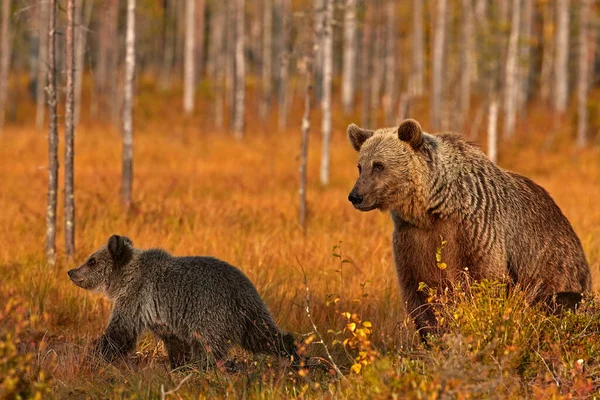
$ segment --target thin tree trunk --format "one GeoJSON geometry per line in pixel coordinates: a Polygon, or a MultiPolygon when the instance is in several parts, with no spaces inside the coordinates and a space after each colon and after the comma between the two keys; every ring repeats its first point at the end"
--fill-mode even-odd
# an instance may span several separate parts
{"type": "Polygon", "coordinates": [[[396,77],[397,73],[396,68],[396,40],[397,36],[396,25],[396,4],[395,0],[387,0],[386,7],[386,37],[385,60],[385,78],[383,103],[385,114],[386,124],[391,125],[394,121],[394,106],[396,98],[395,94],[398,90],[397,86],[396,77]]]}
{"type": "Polygon", "coordinates": [[[315,64],[314,69],[315,85],[314,89],[317,100],[321,100],[322,96],[323,70],[323,46],[324,24],[326,9],[326,0],[314,0],[315,17],[316,45],[317,48],[314,62],[315,64]]]}
{"type": "Polygon", "coordinates": [[[287,122],[289,97],[288,93],[289,75],[290,45],[289,47],[290,33],[290,17],[291,7],[290,0],[281,0],[282,26],[282,31],[280,37],[281,40],[280,45],[281,54],[279,95],[279,111],[278,126],[280,131],[283,131],[287,126],[287,122]]]}
{"type": "Polygon", "coordinates": [[[79,124],[81,117],[82,87],[84,67],[84,60],[86,49],[86,42],[87,30],[90,23],[93,1],[89,0],[85,1],[85,8],[83,5],[84,0],[76,0],[76,15],[75,28],[77,32],[75,44],[76,48],[75,55],[75,86],[74,115],[74,122],[76,127],[79,124]]]}
{"type": "Polygon", "coordinates": [[[195,75],[195,84],[204,72],[204,58],[205,36],[205,20],[206,4],[205,0],[198,0],[195,8],[196,14],[196,18],[195,29],[197,37],[195,41],[196,44],[195,49],[195,58],[196,62],[195,75]]]}
{"type": "Polygon", "coordinates": [[[10,46],[10,39],[9,22],[11,2],[10,0],[2,0],[2,16],[0,34],[0,115],[0,134],[4,127],[7,101],[8,83],[8,76],[10,61],[10,55],[11,51],[10,46]]]}
{"type": "Polygon", "coordinates": [[[245,46],[245,20],[245,0],[237,0],[236,15],[235,57],[235,101],[234,132],[237,139],[243,138],[245,111],[245,58],[244,54],[245,46]]]}
{"type": "Polygon", "coordinates": [[[75,0],[68,0],[66,12],[67,16],[66,43],[66,95],[65,118],[65,144],[64,163],[65,167],[64,182],[65,231],[65,245],[66,255],[69,259],[73,259],[75,250],[74,236],[75,228],[74,179],[74,49],[74,28],[75,0]]]}
{"type": "Polygon", "coordinates": [[[516,122],[519,80],[518,69],[518,51],[520,24],[520,0],[513,0],[512,5],[512,14],[511,31],[509,41],[505,73],[506,90],[504,100],[505,121],[504,126],[504,136],[508,138],[513,136],[516,122]]]}
{"type": "Polygon", "coordinates": [[[209,21],[209,44],[207,60],[206,59],[207,75],[215,80],[217,76],[221,76],[223,71],[219,69],[225,66],[219,62],[222,60],[221,54],[222,55],[226,48],[226,39],[227,41],[225,30],[227,25],[225,5],[221,4],[213,4],[211,12],[211,17],[209,21]]]}
{"type": "Polygon", "coordinates": [[[542,63],[540,75],[540,96],[542,101],[546,104],[550,104],[550,98],[554,84],[553,85],[554,55],[556,47],[553,33],[554,33],[554,14],[552,4],[548,3],[541,5],[543,8],[543,50],[542,63]]]}
{"type": "MultiPolygon", "coordinates": [[[[47,31],[40,31],[40,35],[48,35],[48,40],[43,40],[48,43],[47,56],[47,79],[48,85],[46,89],[47,93],[49,117],[48,136],[48,188],[46,218],[46,257],[47,261],[50,265],[54,265],[56,261],[56,220],[58,185],[58,142],[56,86],[55,43],[56,7],[56,0],[50,0],[49,7],[46,7],[44,14],[48,17],[48,21],[44,22],[41,26],[47,28],[47,31]]],[[[46,57],[40,62],[46,64],[46,57]]]]}
{"type": "Polygon", "coordinates": [[[135,69],[136,65],[135,48],[135,40],[136,32],[135,28],[136,6],[136,0],[127,0],[127,14],[125,68],[124,95],[123,107],[122,158],[122,171],[121,194],[122,202],[128,209],[132,203],[133,163],[133,98],[135,69]]]}
{"type": "Polygon", "coordinates": [[[273,28],[272,23],[272,0],[263,0],[263,29],[262,68],[262,95],[260,111],[260,116],[263,121],[267,119],[271,102],[272,88],[272,68],[273,64],[272,53],[273,28]]]}
{"type": "Polygon", "coordinates": [[[184,89],[183,98],[184,110],[186,114],[191,114],[194,108],[195,76],[195,42],[196,34],[195,23],[196,17],[195,12],[196,0],[186,0],[186,14],[185,37],[184,70],[184,89]]]}
{"type": "Polygon", "coordinates": [[[307,177],[308,149],[310,133],[311,95],[312,97],[313,75],[313,57],[310,55],[306,61],[304,103],[304,112],[302,120],[302,130],[300,156],[300,162],[299,173],[300,177],[299,192],[299,199],[300,203],[299,208],[299,223],[305,232],[308,211],[307,210],[306,191],[307,193],[307,177]]]}
{"type": "Polygon", "coordinates": [[[236,65],[236,30],[240,28],[236,26],[236,5],[238,0],[231,0],[226,3],[227,14],[226,15],[226,39],[225,62],[225,91],[224,95],[225,99],[226,109],[230,118],[228,121],[229,128],[233,125],[235,109],[234,105],[235,97],[235,81],[236,73],[235,69],[236,65]]]}
{"type": "Polygon", "coordinates": [[[554,104],[555,110],[561,113],[566,111],[568,96],[568,73],[569,17],[569,0],[557,0],[557,16],[556,47],[555,76],[554,78],[555,90],[554,96],[555,102],[554,104]]]}
{"type": "Polygon", "coordinates": [[[321,103],[322,113],[322,147],[320,171],[320,181],[322,185],[328,185],[330,172],[330,146],[332,125],[331,118],[331,101],[332,79],[333,57],[333,32],[332,28],[333,22],[333,0],[326,0],[326,10],[324,24],[324,29],[322,41],[323,45],[323,94],[321,103]]]}
{"type": "Polygon", "coordinates": [[[432,129],[439,129],[441,122],[442,90],[443,90],[442,73],[444,62],[444,50],[446,23],[447,0],[437,0],[437,8],[432,55],[432,96],[430,108],[430,116],[432,129]]]}
{"type": "Polygon", "coordinates": [[[373,19],[372,17],[374,12],[372,3],[365,2],[365,21],[363,25],[363,30],[360,78],[361,84],[361,114],[362,118],[361,125],[367,128],[371,126],[371,103],[370,88],[371,78],[370,80],[372,65],[371,58],[372,56],[371,51],[373,36],[373,19]]]}
{"type": "Polygon", "coordinates": [[[462,131],[465,132],[466,126],[470,111],[471,89],[471,83],[474,73],[473,68],[475,64],[474,58],[475,34],[473,9],[471,0],[461,0],[462,12],[462,22],[461,33],[462,37],[461,54],[460,99],[460,110],[462,131]]]}
{"type": "Polygon", "coordinates": [[[497,132],[498,109],[499,107],[498,101],[496,95],[492,95],[489,103],[488,120],[488,157],[495,165],[497,162],[497,141],[498,143],[497,132]]]}
{"type": "Polygon", "coordinates": [[[587,143],[587,136],[588,116],[587,103],[589,87],[589,28],[590,0],[581,0],[579,12],[579,18],[580,30],[579,35],[578,86],[578,115],[577,138],[577,145],[581,148],[585,147],[587,143]]]}
{"type": "Polygon", "coordinates": [[[425,69],[424,54],[424,38],[423,15],[423,0],[413,0],[413,8],[412,12],[413,16],[413,28],[412,51],[412,65],[410,90],[410,97],[417,97],[422,95],[424,91],[424,73],[425,69]]]}
{"type": "Polygon", "coordinates": [[[530,85],[531,55],[532,26],[533,14],[533,0],[524,0],[523,23],[523,31],[521,36],[523,39],[521,47],[519,65],[519,74],[518,101],[517,112],[525,114],[526,110],[526,106],[529,96],[530,85]]]}
{"type": "Polygon", "coordinates": [[[48,43],[49,36],[48,35],[49,28],[48,27],[49,16],[48,14],[49,2],[46,0],[40,2],[39,7],[39,39],[38,66],[37,77],[36,100],[36,128],[41,130],[44,124],[45,108],[45,100],[46,82],[48,71],[48,50],[49,52],[48,43]]]}
{"type": "Polygon", "coordinates": [[[379,113],[381,96],[384,79],[385,65],[385,35],[384,10],[382,10],[382,6],[383,0],[372,0],[374,8],[375,20],[374,30],[375,32],[375,39],[372,44],[374,53],[371,61],[373,70],[371,76],[371,94],[370,107],[375,113],[373,122],[376,126],[379,113]]]}
{"type": "Polygon", "coordinates": [[[342,91],[342,100],[344,113],[348,114],[352,111],[354,104],[355,90],[356,68],[357,34],[356,36],[356,0],[346,0],[344,11],[344,33],[343,56],[342,91]]]}
{"type": "Polygon", "coordinates": [[[171,79],[171,73],[175,60],[175,50],[177,31],[176,1],[164,1],[163,28],[163,59],[159,81],[159,87],[163,89],[167,89],[170,87],[171,79]]]}

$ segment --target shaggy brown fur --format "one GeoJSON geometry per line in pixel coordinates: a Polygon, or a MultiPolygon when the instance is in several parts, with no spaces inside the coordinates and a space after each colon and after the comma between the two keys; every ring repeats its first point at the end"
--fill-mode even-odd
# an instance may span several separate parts
{"type": "Polygon", "coordinates": [[[426,303],[425,294],[417,290],[422,281],[432,288],[444,288],[467,274],[473,280],[496,279],[525,290],[529,301],[545,301],[555,295],[555,301],[570,300],[591,289],[591,275],[581,244],[571,225],[547,192],[528,178],[498,168],[477,148],[454,134],[431,135],[423,132],[417,121],[407,119],[397,128],[389,128],[373,131],[360,128],[353,124],[348,127],[348,138],[358,154],[359,177],[348,198],[361,212],[376,209],[390,211],[394,225],[393,247],[398,277],[408,312],[413,315],[417,327],[423,337],[436,326],[434,314],[426,303]],[[443,240],[447,241],[441,254],[447,269],[439,269],[436,260],[436,252],[443,240]]]}

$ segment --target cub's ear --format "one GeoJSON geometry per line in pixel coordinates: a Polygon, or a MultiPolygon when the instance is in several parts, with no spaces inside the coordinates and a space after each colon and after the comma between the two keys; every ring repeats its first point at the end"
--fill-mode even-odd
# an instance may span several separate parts
{"type": "Polygon", "coordinates": [[[418,149],[423,143],[423,133],[422,129],[420,125],[416,120],[412,119],[405,119],[400,125],[398,129],[398,135],[399,139],[403,141],[408,143],[414,150],[418,149]]]}
{"type": "Polygon", "coordinates": [[[124,236],[112,235],[108,241],[107,247],[111,256],[117,265],[123,265],[130,261],[133,253],[132,248],[132,241],[128,238],[124,236]]]}
{"type": "Polygon", "coordinates": [[[350,142],[354,149],[358,152],[366,140],[374,135],[374,131],[358,127],[356,124],[350,124],[347,129],[347,135],[350,142]]]}

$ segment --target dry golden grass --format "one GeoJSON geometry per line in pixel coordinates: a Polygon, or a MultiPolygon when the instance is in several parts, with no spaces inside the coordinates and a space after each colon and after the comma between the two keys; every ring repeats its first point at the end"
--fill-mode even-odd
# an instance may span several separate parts
{"type": "MultiPolygon", "coordinates": [[[[354,210],[346,198],[356,176],[356,156],[345,140],[345,122],[339,117],[334,134],[331,184],[326,189],[317,184],[320,143],[313,132],[310,150],[308,199],[310,214],[306,234],[297,224],[298,197],[297,193],[299,134],[295,131],[265,134],[259,125],[249,127],[247,138],[239,142],[226,135],[193,128],[191,121],[140,122],[135,135],[134,208],[125,212],[119,201],[120,171],[120,138],[116,130],[95,126],[83,126],[77,131],[75,176],[76,194],[76,263],[105,242],[112,233],[128,235],[140,248],[161,247],[176,255],[213,255],[240,267],[254,283],[282,327],[299,335],[313,330],[305,314],[305,290],[300,265],[305,270],[312,297],[313,317],[330,345],[335,336],[326,333],[328,329],[341,330],[345,325],[335,310],[356,312],[375,326],[372,340],[381,353],[402,354],[400,370],[410,370],[407,352],[415,351],[417,360],[423,353],[407,325],[398,290],[391,252],[392,223],[388,215],[379,212],[363,213],[354,210]],[[332,255],[334,246],[341,244],[343,263],[332,255]],[[341,299],[337,306],[326,305],[334,296],[341,299]]],[[[90,340],[101,333],[111,308],[108,302],[95,294],[87,293],[71,284],[65,272],[73,266],[63,258],[62,211],[58,216],[59,263],[51,269],[44,261],[45,216],[47,175],[46,133],[20,127],[6,129],[0,140],[0,235],[3,244],[0,253],[0,308],[4,308],[10,297],[24,299],[33,315],[46,315],[47,319],[39,329],[48,347],[35,355],[41,365],[54,356],[56,364],[46,366],[53,377],[51,389],[56,397],[92,395],[102,397],[136,393],[143,397],[158,397],[160,384],[172,389],[183,376],[167,374],[160,345],[148,337],[141,341],[133,366],[90,366],[83,357],[90,340]]],[[[595,290],[600,289],[600,166],[598,149],[574,151],[560,134],[554,144],[543,149],[543,139],[535,129],[536,123],[544,129],[544,114],[538,114],[521,127],[520,139],[501,148],[501,165],[533,178],[548,190],[570,220],[583,243],[593,273],[595,290]]],[[[352,395],[355,391],[330,382],[321,392],[314,382],[291,376],[284,370],[259,369],[234,377],[215,372],[205,379],[196,376],[180,389],[187,394],[286,397],[300,395],[309,387],[313,396],[352,395]]],[[[349,365],[340,346],[335,352],[343,368],[349,365]]],[[[312,354],[322,354],[319,345],[312,345],[312,354]]]]}

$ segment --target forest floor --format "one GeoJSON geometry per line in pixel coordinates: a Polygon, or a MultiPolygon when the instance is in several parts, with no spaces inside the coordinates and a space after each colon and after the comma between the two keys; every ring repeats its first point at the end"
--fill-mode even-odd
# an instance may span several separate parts
{"type": "MultiPolygon", "coordinates": [[[[139,123],[135,135],[134,206],[127,212],[119,202],[121,141],[117,130],[84,125],[77,131],[75,172],[76,192],[76,255],[73,264],[63,257],[62,199],[59,195],[58,262],[53,268],[46,265],[44,256],[45,216],[47,184],[47,133],[23,127],[8,127],[0,138],[0,394],[9,398],[11,391],[60,398],[156,398],[221,397],[282,398],[302,396],[320,398],[386,398],[393,394],[402,398],[524,398],[582,398],[600,394],[600,304],[590,298],[578,313],[556,319],[527,306],[518,293],[507,299],[496,283],[485,283],[466,293],[436,299],[447,333],[424,349],[403,311],[391,253],[392,222],[389,215],[375,211],[361,214],[346,199],[356,177],[356,156],[345,138],[345,124],[337,124],[332,145],[331,182],[325,189],[318,184],[320,143],[315,132],[310,146],[308,199],[309,217],[305,233],[297,223],[299,129],[280,134],[248,129],[248,137],[239,142],[226,134],[209,133],[178,123],[157,125],[139,123]],[[323,369],[292,371],[285,362],[238,352],[233,355],[244,364],[241,372],[170,372],[162,344],[149,335],[140,338],[136,353],[125,362],[109,365],[87,358],[89,343],[103,331],[111,304],[99,294],[86,292],[69,282],[66,272],[105,242],[112,233],[128,235],[139,248],[161,247],[176,255],[213,255],[240,267],[254,283],[281,327],[304,340],[307,353],[322,360],[323,369]],[[323,342],[313,334],[314,328],[306,312],[306,285],[309,289],[311,314],[323,342]],[[337,376],[326,354],[325,345],[344,376],[337,376]]],[[[521,127],[518,139],[500,147],[500,165],[530,177],[549,191],[579,234],[594,275],[594,290],[600,289],[600,150],[575,151],[561,135],[548,147],[529,125],[521,127]]]]}

